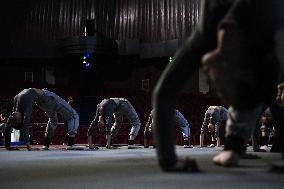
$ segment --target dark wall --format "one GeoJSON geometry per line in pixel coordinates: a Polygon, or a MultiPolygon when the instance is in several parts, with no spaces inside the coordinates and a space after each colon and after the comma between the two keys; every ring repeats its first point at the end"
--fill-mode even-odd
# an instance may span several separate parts
{"type": "Polygon", "coordinates": [[[57,41],[65,37],[82,35],[83,31],[84,20],[89,19],[94,19],[94,27],[108,38],[119,40],[137,39],[142,43],[166,41],[172,39],[183,38],[191,34],[195,27],[198,20],[198,0],[47,0],[9,0],[1,3],[0,14],[0,24],[1,28],[0,35],[0,57],[29,57],[33,56],[40,57],[52,57],[60,55],[56,48],[57,41]]]}
{"type": "Polygon", "coordinates": [[[1,72],[0,76],[1,84],[1,88],[2,88],[0,96],[9,96],[14,95],[19,92],[24,88],[29,87],[40,87],[40,84],[43,82],[44,78],[44,69],[43,65],[45,65],[39,61],[32,62],[30,61],[16,60],[10,61],[12,60],[2,60],[0,61],[1,67],[0,65],[1,72]],[[30,73],[32,73],[32,79],[30,74],[30,73]]]}
{"type": "MultiPolygon", "coordinates": [[[[1,3],[0,10],[0,68],[2,72],[0,77],[9,93],[14,94],[24,87],[30,87],[47,86],[57,89],[62,88],[62,91],[66,91],[65,88],[85,94],[96,94],[99,89],[103,86],[105,81],[124,80],[128,80],[136,77],[131,75],[134,70],[149,65],[138,56],[137,60],[133,60],[127,53],[124,58],[119,58],[110,64],[103,59],[100,62],[101,66],[93,67],[91,72],[83,69],[79,58],[69,57],[63,57],[59,50],[58,41],[66,37],[82,35],[84,22],[85,19],[94,19],[94,28],[100,32],[108,38],[120,41],[128,41],[130,45],[124,45],[125,53],[134,49],[141,49],[148,50],[150,54],[154,54],[154,49],[172,49],[169,53],[173,53],[178,46],[174,43],[163,43],[167,41],[175,40],[179,43],[184,38],[190,35],[194,29],[198,20],[198,0],[10,0],[1,3]],[[46,80],[46,70],[52,69],[57,84],[49,86],[46,80]],[[34,73],[34,83],[24,81],[24,72],[30,70],[34,73]],[[164,44],[172,45],[175,48],[165,48],[164,44]],[[148,44],[139,46],[137,43],[148,44]]],[[[156,63],[160,61],[151,61],[162,70],[167,63],[156,63]]],[[[137,83],[141,81],[136,80],[131,83],[137,83]]],[[[7,92],[1,92],[3,96],[7,92]]],[[[154,86],[153,81],[150,85],[154,86]]],[[[158,78],[158,75],[153,76],[158,78]]]]}

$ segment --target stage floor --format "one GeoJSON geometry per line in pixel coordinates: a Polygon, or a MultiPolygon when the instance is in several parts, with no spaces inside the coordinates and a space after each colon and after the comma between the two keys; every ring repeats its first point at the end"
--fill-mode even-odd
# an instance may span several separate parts
{"type": "MultiPolygon", "coordinates": [[[[284,189],[284,174],[268,173],[270,163],[280,162],[281,154],[277,153],[263,152],[254,153],[262,158],[259,159],[242,159],[240,163],[240,167],[234,168],[225,168],[214,165],[211,160],[222,148],[184,148],[180,146],[176,146],[177,153],[180,157],[189,156],[196,159],[201,171],[200,173],[166,173],[161,171],[157,164],[156,156],[156,152],[154,148],[144,149],[141,145],[134,149],[129,149],[125,146],[122,146],[117,149],[107,149],[102,147],[98,150],[74,151],[61,150],[61,146],[57,146],[47,151],[28,151],[24,150],[16,151],[12,151],[0,150],[0,183],[1,189],[25,188],[30,189],[43,189],[47,188],[66,189],[92,188],[93,189],[111,189],[115,188],[122,189],[190,189],[188,188],[197,189],[250,189],[254,188],[261,189],[267,188],[272,189],[284,189]]],[[[253,153],[250,146],[247,151],[253,153]]]]}

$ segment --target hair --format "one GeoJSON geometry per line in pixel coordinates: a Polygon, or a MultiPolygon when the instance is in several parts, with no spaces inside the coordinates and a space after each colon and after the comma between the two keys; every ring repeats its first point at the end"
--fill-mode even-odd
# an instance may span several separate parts
{"type": "Polygon", "coordinates": [[[68,101],[73,100],[75,99],[71,96],[69,98],[68,96],[68,101]]]}

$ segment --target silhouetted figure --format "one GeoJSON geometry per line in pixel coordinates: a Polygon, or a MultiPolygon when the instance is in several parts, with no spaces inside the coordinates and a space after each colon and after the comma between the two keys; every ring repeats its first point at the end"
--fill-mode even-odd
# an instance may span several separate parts
{"type": "Polygon", "coordinates": [[[201,2],[201,18],[198,26],[196,30],[185,44],[176,54],[174,58],[174,63],[168,66],[162,75],[155,89],[153,96],[153,103],[155,111],[156,129],[156,138],[159,163],[163,170],[170,171],[184,171],[192,168],[193,161],[189,160],[179,161],[174,151],[173,138],[173,123],[172,116],[178,94],[182,89],[189,76],[201,66],[201,58],[202,60],[204,69],[216,91],[225,104],[230,106],[228,120],[226,126],[226,140],[224,150],[220,155],[214,157],[213,161],[217,164],[225,166],[233,166],[237,165],[240,157],[244,150],[243,146],[250,137],[253,130],[260,115],[266,106],[270,106],[272,114],[279,126],[275,129],[281,139],[284,133],[282,125],[284,124],[284,109],[277,103],[275,103],[276,87],[279,80],[279,75],[284,73],[280,62],[284,58],[278,56],[277,52],[283,51],[283,31],[284,19],[282,13],[284,9],[284,2],[280,0],[269,1],[263,0],[217,0],[215,1],[205,0],[201,2]]]}
{"type": "Polygon", "coordinates": [[[11,132],[12,128],[19,130],[21,130],[21,134],[26,145],[28,150],[33,150],[30,144],[29,126],[34,104],[35,104],[44,111],[49,118],[49,120],[46,128],[44,145],[43,149],[47,150],[48,149],[55,130],[57,126],[58,119],[57,118],[57,113],[61,114],[64,120],[66,120],[68,124],[68,145],[67,149],[72,149],[74,143],[74,139],[78,129],[79,125],[79,117],[75,110],[63,99],[54,93],[44,89],[29,88],[23,90],[18,94],[14,98],[14,106],[12,114],[9,117],[6,125],[5,134],[5,145],[8,150],[15,150],[10,145],[11,132]]]}
{"type": "Polygon", "coordinates": [[[108,99],[104,99],[97,105],[96,114],[94,119],[89,127],[87,134],[88,138],[89,147],[90,149],[94,148],[93,144],[93,140],[94,130],[97,125],[101,131],[102,130],[105,131],[107,141],[106,148],[112,148],[112,139],[117,133],[123,123],[123,116],[126,116],[130,120],[131,124],[131,130],[129,134],[128,147],[129,149],[134,147],[134,140],[138,134],[141,125],[140,120],[134,108],[128,100],[124,98],[110,98],[108,99]],[[114,117],[114,122],[112,121],[114,117]]]}

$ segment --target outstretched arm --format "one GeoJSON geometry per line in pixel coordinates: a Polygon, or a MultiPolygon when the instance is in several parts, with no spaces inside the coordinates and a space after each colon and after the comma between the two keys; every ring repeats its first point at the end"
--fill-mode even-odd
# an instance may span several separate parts
{"type": "Polygon", "coordinates": [[[223,1],[217,1],[203,0],[201,6],[201,12],[202,16],[198,27],[181,49],[179,49],[175,55],[173,63],[167,66],[160,78],[154,90],[152,98],[154,113],[155,134],[157,147],[158,160],[162,169],[166,171],[184,171],[189,169],[190,164],[185,161],[180,164],[175,153],[174,146],[175,129],[174,124],[174,110],[177,98],[184,86],[188,78],[199,69],[202,55],[212,49],[216,46],[216,31],[218,22],[226,12],[229,6],[229,3],[223,3],[223,1]]]}

